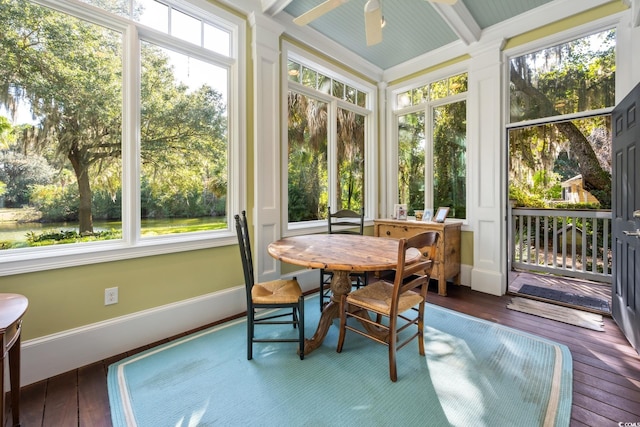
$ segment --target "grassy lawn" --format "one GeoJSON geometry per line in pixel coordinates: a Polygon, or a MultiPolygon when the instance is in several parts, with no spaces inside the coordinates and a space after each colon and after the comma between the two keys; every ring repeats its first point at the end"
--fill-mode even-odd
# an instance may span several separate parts
{"type": "MultiPolygon", "coordinates": [[[[96,241],[107,240],[116,240],[122,238],[122,225],[120,221],[94,221],[94,233],[90,235],[80,235],[77,231],[77,223],[58,223],[44,224],[37,222],[23,222],[15,219],[18,213],[12,214],[9,221],[9,213],[5,212],[4,220],[0,222],[0,250],[9,249],[96,241]]],[[[220,230],[227,229],[226,217],[207,217],[201,218],[142,219],[141,224],[141,236],[146,237],[173,234],[220,230]]]]}

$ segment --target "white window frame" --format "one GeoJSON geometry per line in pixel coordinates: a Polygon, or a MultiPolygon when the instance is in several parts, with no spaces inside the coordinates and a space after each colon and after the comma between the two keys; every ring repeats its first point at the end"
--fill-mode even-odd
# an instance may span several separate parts
{"type": "MultiPolygon", "coordinates": [[[[282,154],[281,203],[283,235],[287,236],[326,231],[327,225],[326,220],[295,222],[288,222],[288,137],[288,108],[287,97],[290,89],[296,92],[327,103],[329,115],[335,118],[339,107],[365,116],[365,186],[364,195],[365,222],[371,225],[376,213],[377,188],[377,154],[378,127],[375,113],[377,104],[377,90],[375,86],[298,47],[283,41],[281,70],[282,68],[282,154]],[[289,59],[294,61],[366,93],[367,99],[365,108],[342,100],[289,80],[286,72],[289,59]]],[[[337,191],[336,184],[337,169],[336,158],[337,145],[336,122],[332,121],[329,125],[328,140],[328,151],[327,155],[329,162],[327,169],[329,180],[329,200],[335,200],[337,191]]]]}
{"type": "Polygon", "coordinates": [[[470,170],[469,151],[469,87],[465,93],[452,95],[432,101],[425,102],[420,104],[400,108],[397,101],[398,95],[412,89],[418,88],[458,74],[467,73],[469,80],[469,72],[466,66],[456,64],[456,66],[444,68],[436,72],[412,79],[399,85],[389,86],[387,90],[387,98],[390,105],[387,134],[387,139],[391,142],[388,146],[387,156],[389,160],[388,178],[386,188],[386,195],[387,205],[382,213],[386,217],[390,217],[393,212],[393,205],[398,203],[398,131],[399,117],[409,114],[421,112],[425,115],[425,209],[432,209],[434,214],[438,206],[430,206],[433,201],[433,114],[434,108],[462,101],[466,102],[467,127],[466,132],[466,160],[465,164],[466,172],[465,198],[467,217],[463,221],[467,224],[470,210],[469,177],[470,170]]]}
{"type": "Polygon", "coordinates": [[[0,276],[69,267],[236,244],[237,240],[233,226],[233,213],[239,211],[246,199],[246,184],[243,173],[246,168],[246,120],[245,91],[246,74],[245,53],[246,21],[204,0],[162,0],[178,9],[228,30],[231,35],[231,56],[227,57],[172,37],[122,17],[114,15],[94,6],[72,0],[31,0],[35,3],[123,33],[123,83],[122,180],[122,240],[61,245],[0,251],[0,276]],[[227,229],[221,230],[168,235],[140,239],[140,177],[139,154],[140,65],[139,44],[141,40],[159,43],[163,46],[184,52],[205,61],[228,67],[229,75],[227,101],[228,145],[227,229]]]}
{"type": "MultiPolygon", "coordinates": [[[[504,82],[504,111],[503,115],[506,131],[510,129],[546,124],[561,121],[571,120],[608,114],[613,110],[614,106],[599,109],[542,118],[517,122],[510,122],[510,61],[514,58],[582,38],[611,29],[616,29],[616,46],[617,46],[621,32],[619,27],[621,15],[615,14],[550,36],[507,50],[503,52],[504,82]]],[[[616,103],[619,83],[618,69],[620,62],[619,52],[616,47],[616,103]]]]}

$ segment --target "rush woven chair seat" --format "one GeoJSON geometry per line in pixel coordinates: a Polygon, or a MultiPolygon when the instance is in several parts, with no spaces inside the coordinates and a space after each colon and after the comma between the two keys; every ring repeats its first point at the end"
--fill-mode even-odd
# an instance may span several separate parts
{"type": "Polygon", "coordinates": [[[253,343],[278,342],[299,342],[298,350],[300,359],[304,359],[304,299],[302,291],[296,278],[288,280],[275,280],[266,282],[256,283],[254,278],[250,239],[247,224],[246,211],[242,211],[242,216],[235,215],[236,228],[244,273],[247,304],[247,359],[252,360],[253,343]],[[255,325],[282,325],[289,324],[298,329],[298,338],[255,338],[255,325]],[[273,314],[272,310],[264,309],[290,309],[285,312],[273,314]]]}
{"type": "MultiPolygon", "coordinates": [[[[343,209],[331,214],[331,207],[327,207],[328,217],[328,234],[350,234],[363,235],[364,231],[364,208],[361,208],[360,213],[351,210],[343,209]]],[[[334,273],[330,270],[321,269],[320,282],[320,297],[319,302],[321,311],[331,297],[330,284],[334,273]]],[[[367,272],[354,272],[349,275],[352,280],[353,287],[359,288],[368,284],[367,272]]]]}
{"type": "Polygon", "coordinates": [[[338,354],[342,351],[347,329],[387,346],[389,355],[389,373],[391,381],[397,381],[396,351],[417,337],[420,356],[425,356],[424,339],[424,312],[428,286],[435,256],[439,234],[434,231],[422,233],[407,239],[400,239],[398,254],[398,262],[393,283],[382,280],[361,288],[341,297],[340,304],[340,331],[337,348],[338,354]],[[405,265],[406,253],[411,247],[420,250],[423,256],[416,262],[405,265]],[[368,326],[363,330],[347,324],[348,317],[353,317],[368,326]],[[375,314],[375,320],[371,319],[369,313],[375,314]],[[413,332],[410,327],[417,328],[413,332]]]}

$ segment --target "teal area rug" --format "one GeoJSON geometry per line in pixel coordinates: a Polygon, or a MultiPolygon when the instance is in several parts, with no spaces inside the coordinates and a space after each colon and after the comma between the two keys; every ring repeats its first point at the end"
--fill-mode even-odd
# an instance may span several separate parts
{"type": "MultiPolygon", "coordinates": [[[[336,353],[337,321],[332,326],[322,346],[301,361],[295,353],[296,343],[254,344],[254,360],[246,360],[246,325],[243,319],[205,330],[135,355],[110,366],[107,374],[113,426],[475,426],[569,426],[572,392],[572,360],[568,347],[529,334],[432,305],[426,305],[426,357],[419,356],[415,341],[398,352],[398,382],[389,381],[387,348],[352,333],[347,335],[342,354],[336,353]]],[[[306,336],[312,336],[319,317],[317,296],[306,299],[306,336]]],[[[285,329],[280,332],[288,335],[293,330],[285,329]]]]}

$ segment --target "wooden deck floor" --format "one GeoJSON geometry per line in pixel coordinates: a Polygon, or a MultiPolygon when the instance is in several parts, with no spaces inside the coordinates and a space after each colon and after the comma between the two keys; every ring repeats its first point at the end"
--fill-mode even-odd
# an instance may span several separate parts
{"type": "MultiPolygon", "coordinates": [[[[484,319],[545,337],[567,345],[572,352],[574,369],[573,398],[571,426],[617,427],[620,423],[635,423],[640,426],[640,357],[628,343],[611,318],[605,318],[605,332],[598,332],[506,309],[510,296],[497,297],[473,291],[466,287],[449,285],[449,296],[442,297],[430,291],[429,302],[484,319]]],[[[63,427],[82,426],[91,427],[112,426],[111,421],[106,382],[107,367],[115,361],[148,348],[144,347],[25,387],[22,391],[21,418],[23,427],[42,426],[63,427]]]]}

